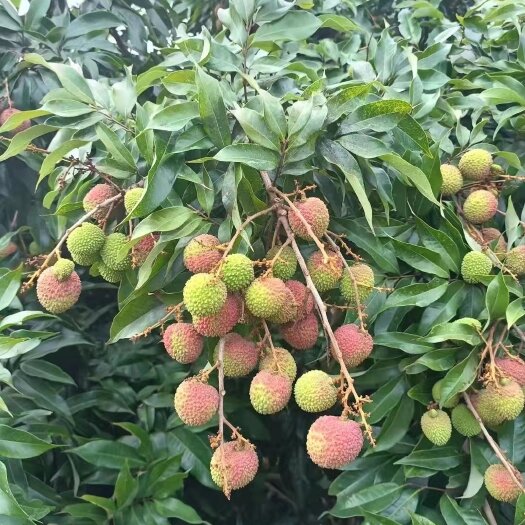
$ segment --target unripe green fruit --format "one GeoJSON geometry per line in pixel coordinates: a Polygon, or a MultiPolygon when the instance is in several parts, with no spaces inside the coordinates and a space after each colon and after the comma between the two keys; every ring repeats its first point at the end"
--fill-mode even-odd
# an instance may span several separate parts
{"type": "MultiPolygon", "coordinates": [[[[509,503],[514,503],[518,497],[522,494],[522,490],[520,488],[515,482],[505,466],[501,464],[493,464],[488,467],[484,475],[484,482],[488,492],[492,497],[498,501],[509,503]]],[[[519,472],[515,472],[515,476],[520,483],[522,483],[522,477],[519,472]]]]}
{"type": "Polygon", "coordinates": [[[498,199],[494,194],[486,190],[476,190],[469,194],[463,205],[463,210],[465,218],[470,222],[474,224],[480,224],[493,218],[497,211],[498,207],[498,199]]]}
{"type": "Polygon", "coordinates": [[[67,247],[71,254],[72,259],[78,264],[85,266],[89,266],[95,261],[105,242],[106,236],[100,227],[91,223],[84,223],[72,231],[66,240],[67,247]]]}
{"type": "Polygon", "coordinates": [[[67,279],[71,275],[75,267],[74,262],[68,259],[61,258],[52,266],[54,275],[59,281],[63,281],[67,279]]]}
{"type": "MultiPolygon", "coordinates": [[[[40,254],[42,250],[38,242],[34,241],[33,241],[29,244],[28,251],[29,249],[29,254],[34,256],[40,254]]],[[[1,260],[1,256],[0,258],[1,260]]]]}
{"type": "Polygon", "coordinates": [[[505,265],[514,275],[521,276],[525,275],[525,245],[520,245],[510,250],[507,254],[505,260],[505,265]]]}
{"type": "Polygon", "coordinates": [[[268,317],[267,320],[273,323],[279,324],[283,324],[295,321],[298,317],[298,305],[292,292],[289,288],[285,286],[286,290],[282,289],[283,298],[281,307],[276,314],[268,317]]]}
{"type": "Polygon", "coordinates": [[[253,263],[248,257],[242,254],[232,254],[227,256],[223,262],[219,276],[225,284],[228,291],[233,292],[242,290],[248,287],[255,278],[254,272],[253,263]]]}
{"type": "Polygon", "coordinates": [[[441,191],[442,195],[446,197],[454,195],[460,191],[463,185],[463,178],[461,173],[459,169],[453,165],[447,164],[441,165],[442,185],[441,191]]]}
{"type": "Polygon", "coordinates": [[[444,446],[450,439],[452,431],[451,421],[447,413],[441,410],[431,409],[422,416],[421,423],[422,431],[429,441],[438,446],[444,446]]]}
{"type": "Polygon", "coordinates": [[[124,206],[127,214],[131,213],[131,212],[135,207],[141,199],[143,195],[145,190],[141,187],[137,187],[129,190],[125,192],[124,199],[124,206]]]}
{"type": "Polygon", "coordinates": [[[263,369],[255,375],[250,385],[250,400],[253,407],[258,413],[265,415],[277,413],[283,409],[287,404],[290,398],[292,390],[292,383],[286,375],[274,374],[263,369]]]}
{"type": "Polygon", "coordinates": [[[495,163],[491,165],[490,172],[490,176],[495,179],[499,177],[500,176],[505,174],[505,172],[504,168],[495,163]]]}
{"type": "Polygon", "coordinates": [[[107,237],[103,246],[100,252],[101,259],[106,266],[112,270],[117,271],[126,271],[131,269],[131,255],[128,249],[124,257],[122,257],[122,252],[127,245],[128,239],[123,233],[112,233],[107,237]]]}
{"type": "Polygon", "coordinates": [[[464,178],[471,180],[478,181],[488,178],[490,176],[491,168],[493,164],[492,155],[488,152],[482,149],[473,149],[463,154],[459,162],[459,169],[464,178]]]}
{"type": "MultiPolygon", "coordinates": [[[[441,392],[443,381],[442,379],[434,384],[432,388],[432,395],[434,400],[438,403],[440,403],[441,397],[441,392]]],[[[456,394],[445,403],[442,403],[441,406],[445,408],[451,408],[456,406],[459,403],[460,395],[456,394]]]]}
{"type": "Polygon", "coordinates": [[[341,294],[347,303],[351,305],[356,305],[358,300],[361,303],[368,298],[374,287],[374,272],[368,265],[361,263],[357,263],[344,272],[341,281],[341,294]],[[356,287],[358,296],[356,296],[356,287]]]}
{"type": "Polygon", "coordinates": [[[492,263],[489,257],[483,253],[479,252],[471,251],[464,256],[461,266],[461,273],[464,280],[469,283],[473,284],[481,282],[481,278],[490,274],[492,267],[492,263]]]}
{"type": "Polygon", "coordinates": [[[337,398],[337,390],[331,377],[321,370],[312,370],[300,376],[295,385],[294,390],[295,399],[299,407],[304,411],[313,413],[327,410],[336,404],[337,398]]]}
{"type": "Polygon", "coordinates": [[[451,421],[454,428],[458,433],[466,437],[472,437],[478,435],[481,431],[481,427],[479,423],[465,404],[459,404],[451,411],[451,421]]]}
{"type": "Polygon", "coordinates": [[[270,249],[266,255],[266,260],[270,261],[274,259],[279,251],[280,251],[279,255],[272,265],[272,275],[283,280],[291,279],[295,273],[297,268],[297,259],[293,250],[290,246],[285,246],[281,251],[281,246],[275,246],[270,249]]]}
{"type": "Polygon", "coordinates": [[[212,274],[200,273],[192,276],[186,283],[183,290],[183,298],[185,306],[192,316],[202,317],[217,314],[225,303],[227,296],[227,292],[226,285],[218,278],[212,274]]]}
{"type": "Polygon", "coordinates": [[[259,370],[266,370],[272,373],[276,373],[288,376],[292,383],[295,379],[297,374],[297,366],[292,354],[283,348],[276,347],[272,350],[270,349],[266,349],[259,362],[259,370]]]}
{"type": "Polygon", "coordinates": [[[269,319],[278,315],[283,308],[290,297],[290,290],[287,288],[282,280],[272,277],[256,279],[247,289],[245,297],[246,305],[249,311],[255,316],[265,319],[269,319]]]}
{"type": "Polygon", "coordinates": [[[106,281],[110,283],[116,283],[121,281],[123,276],[124,272],[114,270],[110,268],[102,262],[97,263],[97,270],[100,276],[106,281]]]}
{"type": "Polygon", "coordinates": [[[341,279],[343,272],[343,263],[340,257],[334,252],[330,250],[326,250],[328,259],[325,263],[324,257],[321,251],[314,251],[307,261],[307,267],[313,282],[317,290],[322,293],[337,287],[341,279]]]}
{"type": "Polygon", "coordinates": [[[505,378],[501,380],[499,385],[489,384],[477,394],[474,405],[482,421],[488,425],[493,427],[497,426],[506,421],[511,421],[517,418],[524,407],[524,394],[522,388],[517,382],[505,378]]]}

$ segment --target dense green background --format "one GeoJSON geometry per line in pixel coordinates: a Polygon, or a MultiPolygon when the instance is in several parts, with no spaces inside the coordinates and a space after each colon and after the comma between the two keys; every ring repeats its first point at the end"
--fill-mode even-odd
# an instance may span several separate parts
{"type": "MultiPolygon", "coordinates": [[[[481,342],[474,330],[460,329],[452,321],[465,316],[517,326],[524,315],[521,284],[495,276],[487,286],[465,284],[458,276],[461,256],[476,245],[466,233],[451,202],[439,206],[440,166],[475,144],[488,148],[511,175],[522,175],[525,92],[525,3],[518,1],[343,1],[233,0],[218,14],[212,1],[135,0],[89,0],[70,10],[62,0],[32,0],[28,14],[19,15],[10,0],[0,0],[0,80],[7,81],[14,106],[24,110],[46,109],[34,115],[32,131],[0,144],[0,248],[12,239],[19,248],[0,268],[0,378],[2,382],[0,436],[0,524],[126,524],[207,523],[236,525],[330,523],[477,525],[487,523],[482,508],[487,497],[481,475],[495,455],[481,437],[465,441],[456,434],[445,448],[434,447],[422,437],[419,424],[435,380],[445,376],[449,392],[473,383],[481,342]],[[373,397],[369,412],[379,444],[342,472],[323,472],[308,460],[303,443],[312,418],[294,406],[272,417],[257,416],[247,402],[248,381],[229,381],[226,407],[229,416],[258,447],[262,465],[256,481],[227,502],[210,480],[208,435],[215,433],[216,423],[194,431],[183,426],[172,410],[173,391],[190,370],[171,361],[159,343],[159,331],[134,343],[128,339],[163,316],[165,304],[177,304],[186,278],[179,255],[188,237],[210,229],[226,241],[242,218],[264,206],[265,195],[257,173],[259,169],[279,170],[281,188],[314,182],[330,207],[333,229],[347,235],[353,248],[377,271],[379,284],[397,289],[392,294],[377,290],[367,303],[368,323],[375,340],[374,355],[355,373],[358,390],[373,397]],[[130,272],[118,289],[82,271],[83,291],[79,305],[59,318],[42,314],[33,292],[17,296],[25,260],[50,251],[65,228],[81,215],[81,198],[94,183],[92,174],[73,172],[61,183],[65,168],[60,158],[81,151],[125,187],[145,177],[149,189],[143,205],[153,231],[163,231],[159,252],[138,272],[130,272]],[[284,111],[295,144],[283,164],[266,130],[272,115],[284,111]],[[60,152],[55,157],[24,151],[29,143],[60,152]],[[251,150],[223,147],[249,139],[251,150]]],[[[513,245],[521,243],[525,187],[518,181],[505,184],[498,207],[507,214],[493,221],[513,245]]],[[[523,469],[525,457],[525,416],[503,426],[496,436],[514,464],[523,469]]],[[[525,503],[521,498],[516,509],[488,500],[499,524],[523,523],[525,503]]],[[[268,233],[262,221],[246,233],[240,251],[252,240],[256,257],[265,254],[261,241],[268,233]]],[[[323,365],[324,342],[297,357],[302,370],[323,365]]],[[[519,337],[511,330],[507,343],[519,350],[519,337]]],[[[341,312],[332,312],[334,324],[342,322],[341,312]]],[[[191,370],[205,365],[205,355],[191,370]]]]}

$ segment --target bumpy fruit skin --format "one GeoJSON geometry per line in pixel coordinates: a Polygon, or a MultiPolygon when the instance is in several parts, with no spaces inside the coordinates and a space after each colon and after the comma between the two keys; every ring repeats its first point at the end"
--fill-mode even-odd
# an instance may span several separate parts
{"type": "MultiPolygon", "coordinates": [[[[89,212],[105,201],[117,195],[117,190],[112,186],[108,184],[97,184],[86,194],[83,200],[84,211],[89,212]]],[[[91,217],[96,220],[103,220],[107,215],[111,206],[109,204],[98,209],[91,217]]]]}
{"type": "Polygon", "coordinates": [[[355,288],[357,287],[357,292],[359,296],[359,302],[366,300],[372,291],[374,286],[374,272],[368,265],[361,263],[357,263],[344,272],[341,281],[341,287],[340,285],[341,294],[348,304],[356,304],[357,300],[355,288]]]}
{"type": "Polygon", "coordinates": [[[254,479],[258,469],[259,463],[257,454],[252,446],[235,441],[230,441],[219,446],[215,451],[212,457],[210,465],[211,476],[215,484],[226,491],[237,490],[246,486],[254,479]]]}
{"type": "MultiPolygon", "coordinates": [[[[290,246],[286,246],[281,250],[279,255],[273,264],[272,271],[272,275],[283,280],[291,279],[295,273],[297,268],[297,259],[293,250],[290,246]]],[[[275,246],[269,250],[266,255],[266,260],[270,261],[274,259],[281,248],[281,246],[275,246]]]]}
{"type": "MultiPolygon", "coordinates": [[[[492,497],[498,501],[509,503],[514,503],[522,492],[513,480],[510,474],[504,465],[500,464],[493,464],[488,467],[484,475],[484,481],[486,489],[492,497]]],[[[519,472],[515,472],[517,479],[522,483],[522,477],[519,472]]]]}
{"type": "Polygon", "coordinates": [[[524,394],[520,385],[516,382],[506,378],[501,381],[499,385],[490,384],[485,388],[480,390],[475,398],[475,407],[479,415],[483,422],[490,426],[497,426],[506,421],[515,420],[524,408],[524,394]]]}
{"type": "MultiPolygon", "coordinates": [[[[438,403],[440,403],[443,380],[439,380],[433,385],[432,390],[432,395],[434,400],[438,403]]],[[[456,394],[445,403],[444,402],[441,406],[445,408],[453,408],[459,403],[460,395],[456,394]]]]}
{"type": "Polygon", "coordinates": [[[69,309],[77,302],[81,292],[81,282],[77,273],[73,271],[68,278],[61,281],[55,275],[53,266],[43,271],[38,279],[36,289],[37,297],[41,305],[48,311],[54,314],[62,313],[69,309]]]}
{"type": "Polygon", "coordinates": [[[12,242],[9,242],[4,248],[0,249],[0,261],[5,259],[17,251],[17,249],[18,249],[16,244],[12,242]]]}
{"type": "Polygon", "coordinates": [[[323,468],[334,469],[339,469],[356,458],[360,452],[363,446],[363,435],[359,424],[354,421],[341,419],[339,416],[329,416],[325,415],[320,417],[314,421],[308,432],[306,446],[308,454],[313,462],[317,465],[323,468]]]}
{"type": "Polygon", "coordinates": [[[68,250],[70,251],[72,259],[78,264],[85,265],[91,265],[97,257],[105,242],[106,236],[100,227],[91,223],[83,223],[82,225],[74,229],[68,237],[66,242],[68,250]]]}
{"type": "Polygon", "coordinates": [[[281,335],[286,342],[296,350],[306,350],[312,348],[317,341],[319,333],[319,324],[316,316],[314,313],[310,313],[304,318],[294,322],[285,324],[281,328],[281,335]]]}
{"type": "Polygon", "coordinates": [[[104,264],[109,268],[115,271],[126,271],[131,269],[131,254],[128,252],[124,258],[121,258],[121,249],[127,245],[128,239],[123,233],[112,233],[107,237],[103,246],[100,252],[100,256],[104,264]]]}
{"type": "Polygon", "coordinates": [[[96,263],[96,269],[101,277],[105,280],[110,283],[116,283],[121,281],[124,274],[124,272],[116,271],[110,268],[102,262],[96,263]]]}
{"type": "Polygon", "coordinates": [[[441,410],[431,409],[422,416],[421,421],[421,427],[424,434],[430,442],[438,446],[444,446],[451,439],[452,427],[450,418],[447,413],[441,410]]]}
{"type": "MultiPolygon", "coordinates": [[[[352,368],[358,366],[371,354],[373,347],[373,340],[369,333],[354,324],[344,324],[334,331],[334,335],[343,357],[343,360],[347,367],[352,368]]],[[[336,359],[335,349],[331,347],[332,354],[336,359]]]]}
{"type": "Polygon", "coordinates": [[[455,195],[462,188],[463,184],[463,177],[459,169],[453,165],[447,164],[441,165],[442,185],[441,192],[444,197],[455,195]]]}
{"type": "Polygon", "coordinates": [[[521,276],[525,275],[525,245],[520,245],[510,250],[507,254],[505,260],[505,265],[514,275],[521,276]]]}
{"type": "Polygon", "coordinates": [[[491,247],[494,252],[500,260],[504,260],[507,250],[507,244],[503,235],[500,231],[495,228],[490,227],[481,229],[481,234],[484,242],[491,247]]]}
{"type": "MultiPolygon", "coordinates": [[[[295,206],[300,214],[306,221],[317,238],[322,237],[327,231],[329,223],[329,212],[324,202],[318,198],[314,197],[310,197],[300,202],[296,202],[295,206]]],[[[293,209],[288,212],[288,218],[292,231],[300,238],[306,240],[312,240],[308,232],[304,223],[296,212],[293,209]]]]}
{"type": "Polygon", "coordinates": [[[294,301],[297,306],[297,319],[295,320],[303,319],[313,311],[314,305],[313,295],[305,285],[299,281],[291,280],[285,283],[286,287],[291,291],[294,297],[294,301]]]}
{"type": "Polygon", "coordinates": [[[489,152],[481,149],[472,149],[464,154],[459,161],[459,169],[464,178],[470,180],[479,181],[488,178],[490,175],[491,167],[493,163],[492,156],[489,152]]]}
{"type": "Polygon", "coordinates": [[[282,410],[287,404],[291,396],[292,388],[292,383],[286,375],[272,373],[266,370],[262,370],[257,373],[251,381],[249,394],[251,403],[254,409],[259,413],[265,415],[274,414],[282,410]]]}
{"type": "Polygon", "coordinates": [[[192,276],[186,283],[183,290],[183,298],[185,306],[192,316],[201,317],[213,315],[217,314],[226,302],[227,294],[226,285],[214,275],[206,273],[200,273],[192,276]]]}
{"type": "Polygon", "coordinates": [[[133,246],[132,251],[132,266],[135,268],[142,266],[147,258],[149,254],[155,246],[158,236],[150,234],[142,238],[138,243],[133,246]]]}
{"type": "Polygon", "coordinates": [[[322,293],[337,287],[343,274],[343,264],[341,259],[332,250],[326,250],[327,257],[329,258],[325,264],[323,254],[319,251],[313,252],[307,261],[307,267],[313,282],[317,290],[322,293]]]}
{"type": "Polygon", "coordinates": [[[289,299],[289,291],[282,280],[272,277],[258,278],[248,287],[245,297],[246,305],[249,311],[256,317],[267,319],[278,315],[281,310],[289,299]]]}
{"type": "Polygon", "coordinates": [[[298,405],[303,411],[313,413],[325,411],[334,406],[337,400],[337,390],[331,377],[323,371],[319,370],[312,370],[300,376],[295,384],[294,391],[295,399],[298,405]]]}
{"type": "Polygon", "coordinates": [[[135,207],[141,199],[143,195],[145,190],[139,187],[135,187],[125,192],[124,199],[124,206],[127,214],[131,213],[131,212],[135,207]]]}
{"type": "Polygon", "coordinates": [[[270,349],[266,349],[259,362],[259,370],[265,370],[274,373],[285,375],[293,382],[295,380],[297,373],[297,365],[291,353],[284,349],[279,347],[275,347],[273,353],[270,349]]]}
{"type": "Polygon", "coordinates": [[[463,210],[465,218],[470,222],[474,224],[481,224],[493,218],[497,211],[498,205],[497,197],[489,191],[485,190],[476,190],[468,195],[463,205],[463,210]]]}
{"type": "Polygon", "coordinates": [[[495,358],[495,364],[506,377],[515,381],[523,388],[525,385],[525,363],[520,357],[512,358],[505,357],[505,358],[495,358]]]}
{"type": "Polygon", "coordinates": [[[206,273],[210,272],[215,268],[222,258],[222,254],[217,248],[220,244],[219,240],[215,236],[207,234],[202,234],[191,240],[185,248],[183,254],[183,260],[186,267],[191,273],[206,273]]]}
{"type": "Polygon", "coordinates": [[[283,290],[283,294],[282,305],[276,314],[267,317],[267,320],[273,323],[279,324],[283,324],[295,321],[298,317],[298,305],[292,292],[289,288],[285,286],[283,290]]]}
{"type": "Polygon", "coordinates": [[[163,343],[166,350],[171,357],[178,362],[184,364],[192,363],[198,359],[202,352],[204,344],[204,339],[194,328],[191,323],[175,323],[168,326],[163,335],[163,343]]]}
{"type": "Polygon", "coordinates": [[[74,270],[75,266],[72,260],[61,258],[52,266],[54,275],[59,281],[63,281],[67,279],[71,275],[74,270]]]}
{"type": "Polygon", "coordinates": [[[473,284],[481,282],[481,277],[489,275],[492,269],[492,263],[489,257],[483,253],[479,252],[471,251],[464,256],[461,266],[461,273],[464,280],[469,283],[473,284]]]}
{"type": "MultiPolygon", "coordinates": [[[[247,375],[256,368],[259,356],[258,350],[255,344],[236,333],[231,333],[224,336],[223,368],[225,377],[242,377],[247,375]]],[[[214,352],[214,360],[218,360],[219,348],[218,344],[214,352]]]]}
{"type": "Polygon", "coordinates": [[[473,437],[477,435],[481,432],[481,426],[465,404],[459,404],[451,411],[451,420],[453,428],[460,434],[466,437],[473,437]]]}
{"type": "Polygon", "coordinates": [[[212,386],[196,378],[190,378],[183,381],[178,387],[175,393],[174,400],[174,407],[180,419],[188,426],[198,426],[203,425],[209,422],[217,412],[219,401],[219,395],[217,390],[212,386]]]}
{"type": "Polygon", "coordinates": [[[240,254],[231,254],[226,257],[222,265],[220,273],[220,277],[225,284],[229,292],[235,292],[243,290],[251,284],[255,277],[253,263],[246,255],[240,254]]]}
{"type": "Polygon", "coordinates": [[[215,315],[193,318],[193,325],[196,331],[202,335],[208,337],[221,337],[231,331],[240,320],[242,313],[242,300],[237,294],[228,294],[226,301],[220,311],[215,315]]]}
{"type": "MultiPolygon", "coordinates": [[[[6,109],[0,113],[0,126],[3,126],[8,119],[12,116],[20,112],[21,111],[15,108],[11,107],[6,109]]],[[[13,135],[25,130],[29,128],[31,124],[30,120],[24,120],[19,126],[15,128],[11,131],[6,134],[13,135]]]]}

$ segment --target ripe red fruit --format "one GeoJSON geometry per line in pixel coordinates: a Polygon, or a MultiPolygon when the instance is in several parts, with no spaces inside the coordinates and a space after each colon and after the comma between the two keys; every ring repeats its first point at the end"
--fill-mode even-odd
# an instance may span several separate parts
{"type": "MultiPolygon", "coordinates": [[[[373,348],[373,340],[369,333],[363,330],[355,324],[345,324],[335,330],[334,335],[337,342],[345,363],[347,367],[352,368],[357,366],[363,362],[370,354],[373,348]]],[[[331,351],[333,356],[336,357],[334,348],[332,346],[331,351]]]]}
{"type": "Polygon", "coordinates": [[[297,319],[302,319],[313,311],[314,303],[313,296],[309,289],[305,285],[299,281],[295,280],[290,280],[285,283],[286,287],[291,291],[294,297],[294,300],[297,306],[297,319]]]}
{"type": "Polygon", "coordinates": [[[136,244],[132,247],[132,263],[135,268],[142,266],[150,252],[152,251],[155,246],[156,242],[158,238],[158,235],[149,234],[143,238],[136,244]]]}
{"type": "Polygon", "coordinates": [[[210,465],[211,476],[213,480],[228,496],[231,491],[240,489],[249,484],[254,478],[258,470],[259,462],[257,454],[251,445],[237,441],[232,441],[221,444],[215,451],[212,457],[210,465]]]}
{"type": "Polygon", "coordinates": [[[222,254],[217,248],[220,244],[219,239],[212,235],[206,234],[202,234],[191,240],[185,248],[183,254],[184,263],[187,269],[193,273],[209,273],[215,268],[222,258],[222,254]]]}
{"type": "MultiPolygon", "coordinates": [[[[117,190],[113,186],[103,183],[94,186],[85,196],[83,200],[84,211],[89,212],[102,203],[118,194],[117,190]]],[[[104,219],[107,215],[110,209],[110,205],[106,205],[98,209],[92,216],[92,218],[99,221],[104,219]]]]}
{"type": "Polygon", "coordinates": [[[78,275],[74,270],[65,280],[59,280],[55,275],[53,266],[43,271],[37,281],[36,291],[39,302],[45,309],[54,314],[62,313],[69,309],[77,302],[81,292],[81,282],[78,275]]]}
{"type": "MultiPolygon", "coordinates": [[[[255,344],[236,333],[231,333],[224,336],[224,350],[223,361],[224,375],[227,377],[240,377],[248,375],[257,365],[259,356],[259,352],[255,344]]],[[[214,359],[217,360],[219,347],[218,345],[214,353],[214,359]]]]}
{"type": "Polygon", "coordinates": [[[311,197],[294,204],[299,213],[292,209],[288,212],[288,218],[292,231],[300,238],[306,240],[312,240],[307,230],[305,223],[300,218],[299,214],[303,217],[310,227],[314,235],[318,238],[322,237],[327,231],[329,223],[329,213],[325,203],[320,199],[315,197],[311,197]]]}
{"type": "Polygon", "coordinates": [[[295,322],[285,324],[281,328],[281,334],[283,338],[289,345],[298,350],[305,350],[313,347],[318,339],[319,330],[319,326],[317,318],[314,313],[310,313],[306,317],[295,322]]]}
{"type": "Polygon", "coordinates": [[[219,395],[217,390],[212,386],[202,381],[198,378],[190,378],[183,381],[178,387],[175,393],[174,400],[174,407],[180,419],[188,426],[198,426],[203,425],[209,422],[217,412],[219,401],[219,395]]]}
{"type": "Polygon", "coordinates": [[[231,331],[240,320],[242,313],[242,301],[239,295],[233,294],[228,294],[225,304],[217,314],[209,316],[193,318],[193,325],[196,331],[200,334],[207,337],[221,337],[231,331]]]}
{"type": "Polygon", "coordinates": [[[173,323],[165,331],[163,337],[163,342],[166,350],[170,356],[178,362],[184,364],[188,364],[196,361],[201,354],[203,349],[204,341],[203,337],[196,331],[192,324],[188,323],[173,323]]]}
{"type": "Polygon", "coordinates": [[[506,357],[504,358],[496,358],[495,363],[496,365],[504,375],[511,379],[514,379],[521,387],[525,386],[525,362],[519,357],[514,358],[506,357]]]}
{"type": "MultiPolygon", "coordinates": [[[[20,112],[21,111],[15,108],[11,107],[6,109],[0,113],[0,126],[3,126],[8,119],[12,116],[20,112]]],[[[18,133],[27,129],[31,126],[30,120],[25,120],[19,124],[20,125],[9,132],[7,132],[11,135],[18,133]]]]}

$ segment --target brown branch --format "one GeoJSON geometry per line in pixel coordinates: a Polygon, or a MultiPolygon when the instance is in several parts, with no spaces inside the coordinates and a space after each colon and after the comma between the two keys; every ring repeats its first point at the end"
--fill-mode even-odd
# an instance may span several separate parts
{"type": "Polygon", "coordinates": [[[496,520],[492,510],[487,500],[485,500],[483,506],[484,511],[488,521],[490,525],[498,525],[497,520],[496,520]]]}

